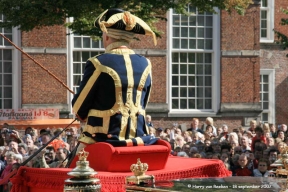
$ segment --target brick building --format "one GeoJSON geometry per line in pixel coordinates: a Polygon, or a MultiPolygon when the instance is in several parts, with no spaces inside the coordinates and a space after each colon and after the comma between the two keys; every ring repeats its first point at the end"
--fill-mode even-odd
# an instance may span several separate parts
{"type": "MultiPolygon", "coordinates": [[[[283,50],[280,46],[274,43],[275,38],[273,28],[288,35],[288,26],[279,26],[280,19],[288,16],[279,10],[288,7],[288,1],[278,0],[263,0],[250,6],[244,16],[233,13],[229,14],[225,11],[221,11],[217,14],[205,13],[198,13],[194,6],[187,9],[196,13],[188,17],[171,11],[167,13],[168,22],[161,21],[156,25],[163,33],[156,47],[150,38],[140,37],[141,41],[134,42],[132,46],[136,52],[146,56],[151,60],[153,67],[153,85],[147,112],[152,116],[155,127],[170,127],[174,121],[186,128],[190,127],[191,117],[198,117],[202,124],[207,116],[213,117],[216,127],[226,123],[230,129],[248,125],[251,119],[278,124],[284,123],[288,125],[288,108],[285,104],[288,96],[288,59],[286,55],[288,51],[283,50]]],[[[44,108],[48,107],[60,109],[62,118],[72,117],[71,101],[73,96],[62,84],[40,67],[5,41],[0,38],[1,89],[0,108],[44,108]]],[[[63,82],[75,92],[81,79],[86,61],[89,57],[103,52],[103,45],[99,42],[94,42],[87,36],[65,35],[70,32],[64,26],[55,26],[36,29],[31,32],[21,32],[16,30],[1,29],[3,33],[63,82]]]]}

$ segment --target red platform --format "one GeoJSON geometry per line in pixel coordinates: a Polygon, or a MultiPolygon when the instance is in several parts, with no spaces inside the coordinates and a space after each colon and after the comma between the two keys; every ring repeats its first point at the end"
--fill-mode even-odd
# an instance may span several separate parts
{"type": "MultiPolygon", "coordinates": [[[[166,181],[178,179],[188,178],[211,177],[224,177],[231,176],[231,172],[226,169],[222,161],[218,160],[198,159],[192,158],[188,158],[174,157],[169,157],[165,168],[161,170],[149,171],[146,172],[147,175],[154,175],[156,181],[166,181]]],[[[13,184],[12,192],[63,192],[64,181],[68,178],[67,173],[72,169],[64,168],[58,169],[50,168],[46,169],[42,168],[35,168],[21,167],[18,171],[17,175],[10,179],[13,184]]],[[[131,172],[99,172],[95,177],[99,178],[102,186],[101,191],[106,192],[110,191],[114,192],[116,191],[118,192],[125,191],[125,178],[134,174],[131,172]]]]}

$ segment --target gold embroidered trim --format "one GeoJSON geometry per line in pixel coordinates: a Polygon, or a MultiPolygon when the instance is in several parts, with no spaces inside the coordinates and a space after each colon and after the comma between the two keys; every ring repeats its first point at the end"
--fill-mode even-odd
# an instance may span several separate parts
{"type": "Polygon", "coordinates": [[[87,143],[85,144],[91,144],[96,143],[96,141],[89,137],[85,136],[81,138],[80,137],[79,142],[87,143]]]}
{"type": "Polygon", "coordinates": [[[75,103],[74,102],[73,110],[75,114],[77,114],[86,97],[90,91],[92,87],[96,81],[99,76],[101,72],[96,68],[96,69],[92,75],[89,79],[85,86],[78,97],[75,103]]]}
{"type": "Polygon", "coordinates": [[[126,139],[128,140],[124,140],[126,141],[126,145],[129,146],[133,146],[133,141],[130,139],[126,139]]]}
{"type": "Polygon", "coordinates": [[[136,141],[138,146],[144,146],[144,142],[143,141],[140,137],[136,137],[135,139],[136,141]]]}
{"type": "Polygon", "coordinates": [[[135,105],[136,107],[140,105],[142,93],[143,88],[146,82],[148,76],[151,71],[151,65],[148,65],[144,71],[140,79],[140,81],[137,89],[136,100],[135,105]]]}

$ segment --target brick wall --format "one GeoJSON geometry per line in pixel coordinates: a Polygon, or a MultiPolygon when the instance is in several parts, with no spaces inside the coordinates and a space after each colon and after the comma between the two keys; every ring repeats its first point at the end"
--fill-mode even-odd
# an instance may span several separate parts
{"type": "Polygon", "coordinates": [[[259,49],[259,30],[260,26],[259,23],[260,9],[259,5],[251,5],[247,10],[244,16],[239,15],[235,11],[230,14],[225,11],[221,11],[221,50],[255,50],[259,49]]]}
{"type": "Polygon", "coordinates": [[[55,26],[51,27],[44,27],[40,29],[35,29],[30,32],[26,33],[27,32],[22,32],[22,47],[37,47],[56,48],[66,48],[66,28],[63,26],[55,26]]]}
{"type": "MultiPolygon", "coordinates": [[[[22,91],[22,104],[56,104],[60,103],[65,104],[67,103],[67,90],[57,81],[44,70],[27,57],[22,54],[22,91]]],[[[66,48],[66,28],[62,26],[55,26],[53,27],[44,27],[40,29],[35,29],[32,31],[27,33],[22,31],[22,47],[31,48],[66,48]]],[[[66,54],[35,54],[29,53],[30,57],[31,56],[53,74],[66,84],[67,84],[67,58],[66,54]]]]}
{"type": "MultiPolygon", "coordinates": [[[[31,60],[24,56],[22,59],[22,104],[48,104],[63,103],[67,103],[67,90],[57,81],[44,70],[41,68],[31,60]]],[[[31,54],[31,56],[57,77],[67,85],[67,78],[66,55],[37,54],[31,54]]]]}
{"type": "MultiPolygon", "coordinates": [[[[260,65],[258,56],[251,57],[240,55],[236,55],[234,56],[222,56],[221,61],[221,103],[244,103],[259,102],[259,85],[260,65]]],[[[243,50],[259,50],[259,11],[260,9],[258,5],[251,5],[246,12],[244,16],[239,15],[234,12],[230,15],[226,12],[222,10],[221,25],[221,51],[234,51],[239,52],[243,50]]]]}
{"type": "Polygon", "coordinates": [[[167,61],[166,62],[166,57],[149,57],[150,60],[152,64],[152,91],[151,93],[149,102],[152,103],[165,103],[166,101],[166,95],[168,90],[167,87],[166,78],[167,80],[166,69],[167,69],[166,65],[167,61]]]}
{"type": "Polygon", "coordinates": [[[259,79],[260,71],[259,58],[237,57],[228,58],[230,57],[225,57],[221,59],[221,103],[244,103],[259,102],[259,79]]]}

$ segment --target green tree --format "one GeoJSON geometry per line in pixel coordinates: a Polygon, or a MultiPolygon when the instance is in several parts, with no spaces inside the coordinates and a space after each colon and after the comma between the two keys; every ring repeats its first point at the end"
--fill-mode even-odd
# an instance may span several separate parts
{"type": "MultiPolygon", "coordinates": [[[[284,34],[279,31],[275,30],[274,30],[278,39],[276,42],[276,43],[281,45],[282,46],[284,50],[288,47],[288,39],[287,35],[284,34]]],[[[281,25],[288,25],[288,18],[282,18],[280,24],[281,25]]],[[[282,10],[284,13],[288,15],[288,10],[282,10]]],[[[286,56],[288,57],[288,53],[286,56]]]]}
{"type": "MultiPolygon", "coordinates": [[[[186,9],[187,5],[190,4],[197,7],[199,11],[206,11],[213,12],[215,7],[217,7],[222,10],[226,10],[229,12],[235,10],[240,14],[244,14],[245,10],[252,3],[252,0],[147,0],[143,1],[135,0],[87,0],[83,1],[75,0],[0,0],[0,13],[4,14],[6,18],[4,22],[0,23],[0,27],[19,27],[20,30],[25,31],[29,31],[35,28],[39,28],[46,26],[60,25],[64,24],[75,33],[83,35],[99,36],[99,30],[92,26],[96,17],[106,9],[115,7],[124,9],[138,16],[148,23],[151,26],[160,19],[166,19],[162,16],[171,8],[175,9],[178,13],[187,14],[186,9]],[[73,17],[73,23],[65,23],[66,18],[73,17]]],[[[158,36],[159,34],[156,28],[152,27],[158,36]]]]}

